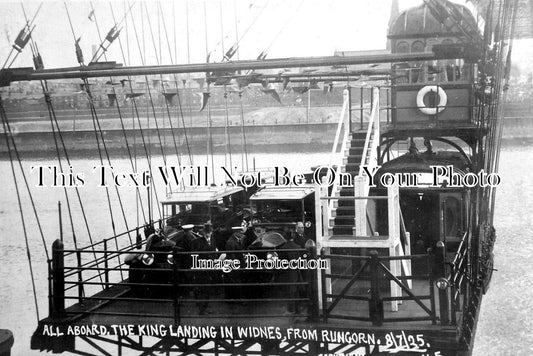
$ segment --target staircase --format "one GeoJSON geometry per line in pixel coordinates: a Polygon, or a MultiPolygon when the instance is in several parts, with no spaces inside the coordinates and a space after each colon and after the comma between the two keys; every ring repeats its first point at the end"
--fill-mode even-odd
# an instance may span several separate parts
{"type": "Polygon", "coordinates": [[[367,220],[366,211],[367,200],[341,199],[345,197],[368,196],[369,190],[369,185],[367,177],[364,177],[363,170],[361,166],[363,163],[371,171],[377,164],[377,153],[379,145],[380,136],[379,113],[379,89],[376,88],[374,93],[366,130],[353,131],[346,139],[346,141],[343,145],[344,148],[343,155],[339,169],[339,173],[349,173],[352,178],[353,187],[340,187],[340,190],[334,186],[330,196],[335,197],[341,197],[329,205],[330,227],[330,233],[332,237],[341,236],[366,235],[367,220]],[[357,229],[356,222],[357,220],[361,226],[357,229]],[[357,211],[360,216],[356,216],[357,211]]]}
{"type": "MultiPolygon", "coordinates": [[[[355,201],[339,200],[337,206],[332,213],[333,218],[333,235],[352,235],[355,227],[355,201]]],[[[366,132],[353,132],[349,147],[345,155],[343,171],[351,174],[353,178],[359,174],[362,157],[364,151],[366,138],[366,132]]],[[[354,196],[354,187],[342,187],[339,192],[339,196],[354,196]]],[[[373,140],[373,134],[371,138],[373,140]]]]}
{"type": "MultiPolygon", "coordinates": [[[[372,102],[367,128],[363,130],[350,130],[349,109],[350,111],[349,94],[345,94],[345,98],[330,158],[330,171],[334,171],[336,177],[332,187],[317,185],[315,196],[316,217],[321,215],[321,219],[316,219],[317,227],[317,249],[327,254],[334,248],[387,249],[390,257],[400,257],[390,261],[389,271],[393,276],[400,277],[403,271],[405,276],[411,276],[410,259],[402,259],[406,254],[410,256],[410,244],[403,245],[399,235],[402,231],[406,237],[405,241],[409,241],[409,234],[401,228],[400,217],[399,190],[397,185],[387,188],[387,196],[369,196],[370,182],[363,172],[362,165],[372,172],[378,163],[378,149],[380,142],[379,88],[373,88],[372,102]],[[388,235],[375,235],[370,222],[376,219],[375,214],[369,217],[367,208],[368,200],[387,199],[387,212],[388,235]],[[350,176],[352,181],[349,187],[343,187],[339,182],[342,176],[350,176]]],[[[402,296],[402,287],[391,279],[390,285],[391,297],[397,298],[402,296]]],[[[331,280],[323,285],[319,283],[319,289],[324,288],[327,295],[332,293],[331,280]]],[[[403,302],[398,299],[391,301],[391,311],[398,311],[398,305],[403,302]]],[[[412,289],[412,281],[407,280],[408,289],[412,289]]],[[[322,182],[331,180],[328,175],[322,182]]],[[[331,273],[330,269],[325,273],[331,273]]]]}

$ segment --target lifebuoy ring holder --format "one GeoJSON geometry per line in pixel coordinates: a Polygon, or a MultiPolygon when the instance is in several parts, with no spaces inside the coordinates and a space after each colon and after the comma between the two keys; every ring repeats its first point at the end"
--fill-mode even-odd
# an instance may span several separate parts
{"type": "Polygon", "coordinates": [[[445,110],[447,102],[447,96],[446,92],[442,88],[437,85],[428,85],[420,89],[417,95],[416,99],[416,103],[418,108],[423,114],[430,115],[435,115],[445,110]],[[439,99],[438,103],[436,107],[427,107],[424,102],[424,98],[429,92],[434,92],[438,94],[439,99]]]}

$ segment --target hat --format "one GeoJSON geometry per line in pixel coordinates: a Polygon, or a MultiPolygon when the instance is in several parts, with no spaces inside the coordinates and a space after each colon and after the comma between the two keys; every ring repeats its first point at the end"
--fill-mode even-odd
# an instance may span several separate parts
{"type": "Polygon", "coordinates": [[[302,227],[303,229],[304,225],[303,222],[299,221],[296,223],[296,227],[302,227]]]}
{"type": "Polygon", "coordinates": [[[186,230],[190,230],[194,228],[194,224],[185,224],[187,225],[182,225],[182,229],[186,230]]]}

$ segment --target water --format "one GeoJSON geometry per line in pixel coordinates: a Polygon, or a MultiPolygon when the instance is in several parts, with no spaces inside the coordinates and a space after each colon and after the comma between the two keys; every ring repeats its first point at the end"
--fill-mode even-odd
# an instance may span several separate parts
{"type": "MultiPolygon", "coordinates": [[[[533,355],[533,300],[528,293],[533,276],[533,241],[530,237],[533,218],[533,186],[528,175],[533,173],[533,161],[529,160],[533,153],[533,146],[506,145],[502,150],[500,164],[502,183],[498,190],[495,221],[498,237],[495,248],[496,262],[492,285],[483,301],[475,344],[474,355],[533,355]]],[[[0,292],[0,328],[11,329],[16,337],[12,355],[39,354],[30,350],[30,338],[35,328],[37,320],[19,211],[9,161],[0,161],[0,196],[0,235],[2,240],[0,278],[4,285],[0,292]]],[[[86,180],[85,185],[79,189],[85,207],[92,236],[96,240],[110,236],[112,231],[104,188],[97,187],[97,177],[92,174],[92,166],[99,163],[97,158],[72,160],[74,172],[84,172],[86,180]]],[[[57,202],[61,199],[63,208],[63,227],[66,245],[72,246],[70,224],[66,214],[66,205],[63,190],[59,188],[32,188],[48,248],[59,235],[59,224],[57,202]]],[[[32,214],[27,195],[23,194],[24,211],[31,249],[37,290],[38,303],[41,319],[47,315],[47,282],[46,259],[36,224],[32,214]]],[[[309,154],[295,152],[283,154],[255,154],[257,167],[287,166],[293,172],[319,164],[327,164],[329,157],[327,153],[309,154]]],[[[68,189],[73,209],[73,218],[79,244],[83,245],[89,242],[73,187],[68,189]]],[[[133,188],[123,187],[120,190],[130,227],[134,226],[137,219],[135,211],[135,192],[133,188]]],[[[25,160],[23,166],[31,186],[37,184],[37,173],[30,174],[30,166],[55,164],[51,161],[40,160],[25,160]]],[[[131,172],[129,161],[114,158],[113,163],[116,171],[131,172]]],[[[114,209],[117,232],[124,230],[124,224],[117,208],[114,209]]],[[[194,156],[195,165],[205,165],[205,157],[194,156]]],[[[119,206],[114,190],[110,190],[113,208],[119,206]]],[[[224,156],[217,156],[215,160],[215,168],[224,164],[224,156]]],[[[154,160],[153,166],[162,164],[161,158],[154,160]]],[[[21,176],[18,172],[19,188],[23,189],[21,176]]],[[[162,197],[165,188],[160,187],[158,192],[162,197]]],[[[235,160],[240,166],[240,157],[235,160]]],[[[169,161],[170,166],[178,163],[169,161]]],[[[140,166],[138,171],[145,168],[140,166]]]]}

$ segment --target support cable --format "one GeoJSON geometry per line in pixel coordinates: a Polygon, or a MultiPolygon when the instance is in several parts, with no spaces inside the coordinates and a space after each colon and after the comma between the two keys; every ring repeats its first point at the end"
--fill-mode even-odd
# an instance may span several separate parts
{"type": "MultiPolygon", "coordinates": [[[[98,119],[92,96],[90,89],[90,85],[87,78],[82,78],[84,84],[83,86],[88,98],[89,103],[91,111],[91,115],[92,119],[96,142],[97,147],[101,166],[104,166],[100,144],[98,136],[97,123],[98,119]]],[[[75,42],[76,52],[77,58],[80,66],[84,66],[83,55],[79,46],[79,38],[77,41],[75,33],[66,2],[65,7],[67,14],[73,37],[75,42]]],[[[115,225],[113,211],[109,192],[109,188],[106,184],[105,189],[106,195],[109,212],[110,213],[111,225],[113,231],[113,235],[116,236],[116,229],[115,225]]],[[[107,150],[102,132],[100,131],[102,142],[107,155],[107,150]]],[[[110,161],[108,166],[111,166],[110,161]]],[[[117,192],[118,194],[118,189],[116,186],[117,192]]],[[[119,201],[121,201],[120,196],[119,197],[119,201]]],[[[100,126],[98,122],[98,127],[100,126]]],[[[131,236],[130,239],[131,242],[131,236]]]]}
{"type": "MultiPolygon", "coordinates": [[[[179,170],[181,173],[181,154],[179,153],[178,146],[174,132],[174,128],[172,122],[169,104],[165,96],[165,106],[168,118],[169,125],[170,125],[173,142],[174,147],[179,166],[179,170]]],[[[154,45],[154,50],[156,57],[158,66],[160,63],[161,65],[160,58],[162,58],[161,47],[159,49],[159,58],[158,53],[155,43],[154,34],[153,34],[151,22],[149,17],[147,17],[148,22],[153,45],[154,45]]],[[[164,96],[167,94],[166,92],[162,75],[160,75],[160,81],[162,92],[164,96]]],[[[159,16],[159,10],[158,13],[159,16]]],[[[146,8],[146,3],[145,6],[146,8]]]]}
{"type": "MultiPolygon", "coordinates": [[[[120,105],[116,100],[116,105],[123,134],[130,162],[132,169],[134,169],[134,165],[124,124],[123,118],[120,107],[120,105]]],[[[125,226],[127,231],[131,230],[129,229],[124,209],[118,188],[115,186],[116,193],[120,203],[120,206],[124,220],[125,226]]],[[[92,2],[91,3],[91,8],[94,14],[95,25],[97,30],[98,35],[101,41],[101,34],[96,14],[94,10],[92,2]]],[[[146,223],[146,219],[144,211],[144,207],[141,199],[140,205],[143,217],[146,223]]],[[[99,122],[98,124],[102,140],[105,144],[101,128],[99,122]]],[[[116,98],[117,94],[114,86],[112,84],[112,91],[116,98]]],[[[109,155],[106,148],[107,161],[111,167],[109,155]]],[[[136,187],[136,192],[140,199],[140,192],[138,187],[136,187]]],[[[127,233],[131,244],[133,242],[129,233],[127,233]]],[[[104,57],[107,62],[107,56],[105,53],[104,57]]],[[[111,82],[113,77],[110,77],[111,82]]]]}
{"type": "MultiPolygon", "coordinates": [[[[190,147],[188,139],[187,129],[186,128],[182,105],[179,91],[177,74],[173,74],[174,81],[176,86],[176,98],[178,102],[179,113],[182,120],[182,125],[188,153],[190,165],[193,165],[193,161],[190,147]]],[[[174,58],[172,57],[172,53],[168,34],[166,26],[164,17],[162,17],[163,30],[165,34],[168,49],[171,63],[175,63],[174,60],[175,59],[177,64],[177,54],[176,52],[174,58]]],[[[162,10],[160,4],[158,3],[159,9],[162,14],[162,10]]],[[[178,138],[178,146],[179,144],[179,135],[178,138]]]]}
{"type": "Polygon", "coordinates": [[[12,155],[11,148],[9,141],[9,135],[12,133],[8,129],[6,125],[7,117],[4,110],[2,100],[0,96],[0,111],[2,118],[3,129],[10,161],[11,170],[12,172],[20,215],[21,219],[24,236],[24,238],[29,267],[31,279],[34,301],[36,310],[37,320],[40,320],[35,281],[28,237],[20,194],[12,155]]]}

